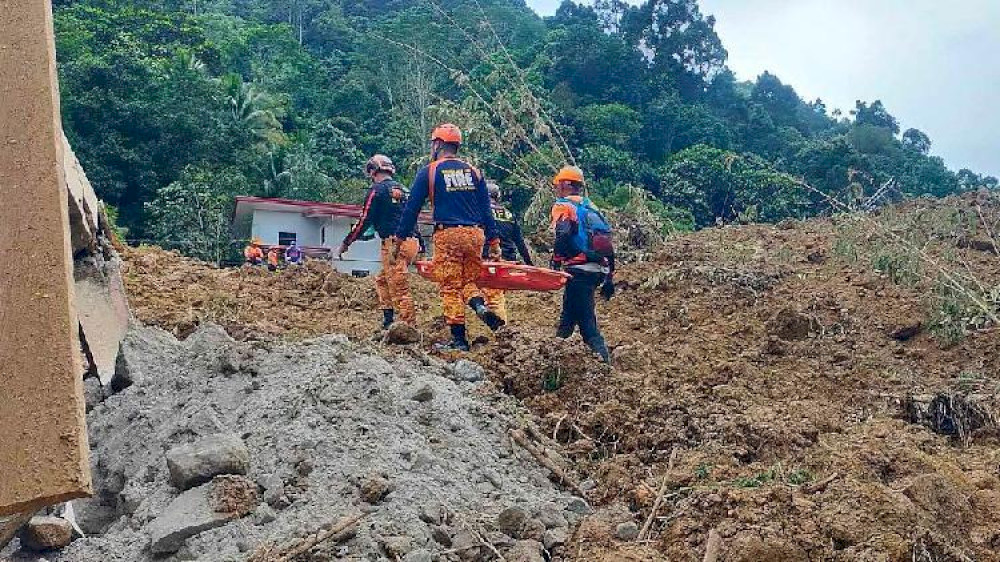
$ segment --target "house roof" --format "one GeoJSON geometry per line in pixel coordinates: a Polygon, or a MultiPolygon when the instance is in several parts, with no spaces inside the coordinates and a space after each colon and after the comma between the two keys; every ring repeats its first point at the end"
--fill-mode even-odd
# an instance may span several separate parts
{"type": "MultiPolygon", "coordinates": [[[[267,198],[248,196],[236,196],[236,203],[235,218],[237,219],[256,210],[262,210],[282,212],[297,212],[309,218],[319,218],[336,216],[341,217],[360,218],[363,208],[359,205],[321,202],[304,201],[280,198],[267,198]]],[[[420,212],[419,222],[425,224],[432,224],[432,218],[429,212],[420,212]]]]}

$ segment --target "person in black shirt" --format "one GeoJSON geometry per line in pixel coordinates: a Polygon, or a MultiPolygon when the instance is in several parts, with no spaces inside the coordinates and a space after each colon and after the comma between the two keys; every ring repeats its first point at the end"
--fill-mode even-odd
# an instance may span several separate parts
{"type": "Polygon", "coordinates": [[[408,189],[393,179],[395,168],[391,159],[383,155],[375,155],[367,162],[365,171],[373,183],[367,194],[360,219],[344,239],[339,249],[338,258],[342,259],[352,243],[374,231],[381,239],[381,256],[382,268],[375,281],[379,304],[383,311],[383,328],[388,328],[394,321],[398,311],[400,321],[413,325],[416,323],[415,309],[408,282],[408,269],[420,250],[419,234],[415,230],[401,242],[398,259],[392,260],[392,254],[394,249],[392,238],[398,226],[402,210],[408,197],[408,189]]]}
{"type": "MultiPolygon", "coordinates": [[[[522,231],[514,216],[501,202],[501,188],[494,182],[488,182],[487,185],[491,200],[491,209],[498,228],[500,240],[502,261],[517,262],[520,253],[521,263],[528,265],[533,265],[530,252],[524,240],[522,231]]],[[[506,302],[505,291],[501,289],[482,288],[482,291],[487,302],[487,306],[508,323],[508,313],[506,302]]],[[[488,247],[484,247],[483,254],[484,258],[488,257],[488,247]]]]}

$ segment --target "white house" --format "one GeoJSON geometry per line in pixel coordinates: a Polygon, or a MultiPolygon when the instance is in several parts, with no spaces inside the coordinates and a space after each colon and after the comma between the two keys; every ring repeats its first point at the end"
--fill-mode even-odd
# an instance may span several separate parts
{"type": "MultiPolygon", "coordinates": [[[[259,238],[264,246],[288,246],[296,242],[310,258],[330,260],[333,267],[339,271],[361,276],[378,273],[381,269],[380,250],[380,240],[377,236],[371,240],[354,242],[342,260],[337,259],[336,253],[343,240],[360,218],[363,207],[358,205],[312,202],[286,199],[239,196],[236,200],[236,207],[233,224],[234,236],[240,240],[259,238]]],[[[430,216],[423,212],[420,218],[421,232],[430,233],[430,216]]]]}

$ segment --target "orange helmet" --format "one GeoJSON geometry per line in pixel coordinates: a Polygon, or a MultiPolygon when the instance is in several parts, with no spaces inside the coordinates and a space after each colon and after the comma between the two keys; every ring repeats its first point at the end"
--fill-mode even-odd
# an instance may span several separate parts
{"type": "Polygon", "coordinates": [[[463,139],[462,131],[455,125],[450,123],[446,123],[435,128],[431,135],[431,141],[441,141],[447,143],[461,144],[463,139]]]}
{"type": "Polygon", "coordinates": [[[369,159],[365,167],[365,173],[369,176],[377,172],[386,172],[390,174],[395,174],[396,170],[393,162],[389,157],[381,154],[376,154],[369,159]]]}
{"type": "Polygon", "coordinates": [[[563,181],[568,181],[580,183],[584,183],[584,176],[582,170],[575,166],[565,166],[555,176],[553,179],[553,184],[556,185],[563,181]]]}

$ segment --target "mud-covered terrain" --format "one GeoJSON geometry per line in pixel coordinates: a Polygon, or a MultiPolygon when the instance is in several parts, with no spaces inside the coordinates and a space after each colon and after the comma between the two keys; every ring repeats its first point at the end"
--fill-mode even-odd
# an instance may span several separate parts
{"type": "MultiPolygon", "coordinates": [[[[1000,455],[995,404],[1000,383],[1000,335],[994,323],[1000,307],[1000,259],[995,242],[1000,213],[995,196],[973,195],[944,201],[919,200],[872,215],[856,215],[776,225],[727,226],[673,238],[654,251],[631,252],[618,277],[618,295],[598,312],[615,358],[611,369],[596,362],[577,339],[564,342],[551,337],[559,302],[558,294],[513,294],[511,328],[476,345],[472,354],[502,391],[519,398],[572,461],[579,481],[594,480],[588,499],[601,509],[580,524],[564,557],[571,560],[702,560],[710,534],[718,537],[722,560],[1000,560],[1000,455]],[[642,527],[649,526],[639,539],[623,540],[617,524],[631,521],[642,527]]],[[[243,269],[220,270],[157,249],[130,250],[126,278],[134,312],[143,321],[183,336],[205,320],[218,323],[237,339],[298,339],[332,332],[370,341],[379,319],[369,281],[337,275],[317,265],[276,273],[243,269]]],[[[432,284],[414,281],[424,349],[445,334],[432,284]]],[[[387,355],[408,352],[384,345],[387,355]]]]}

